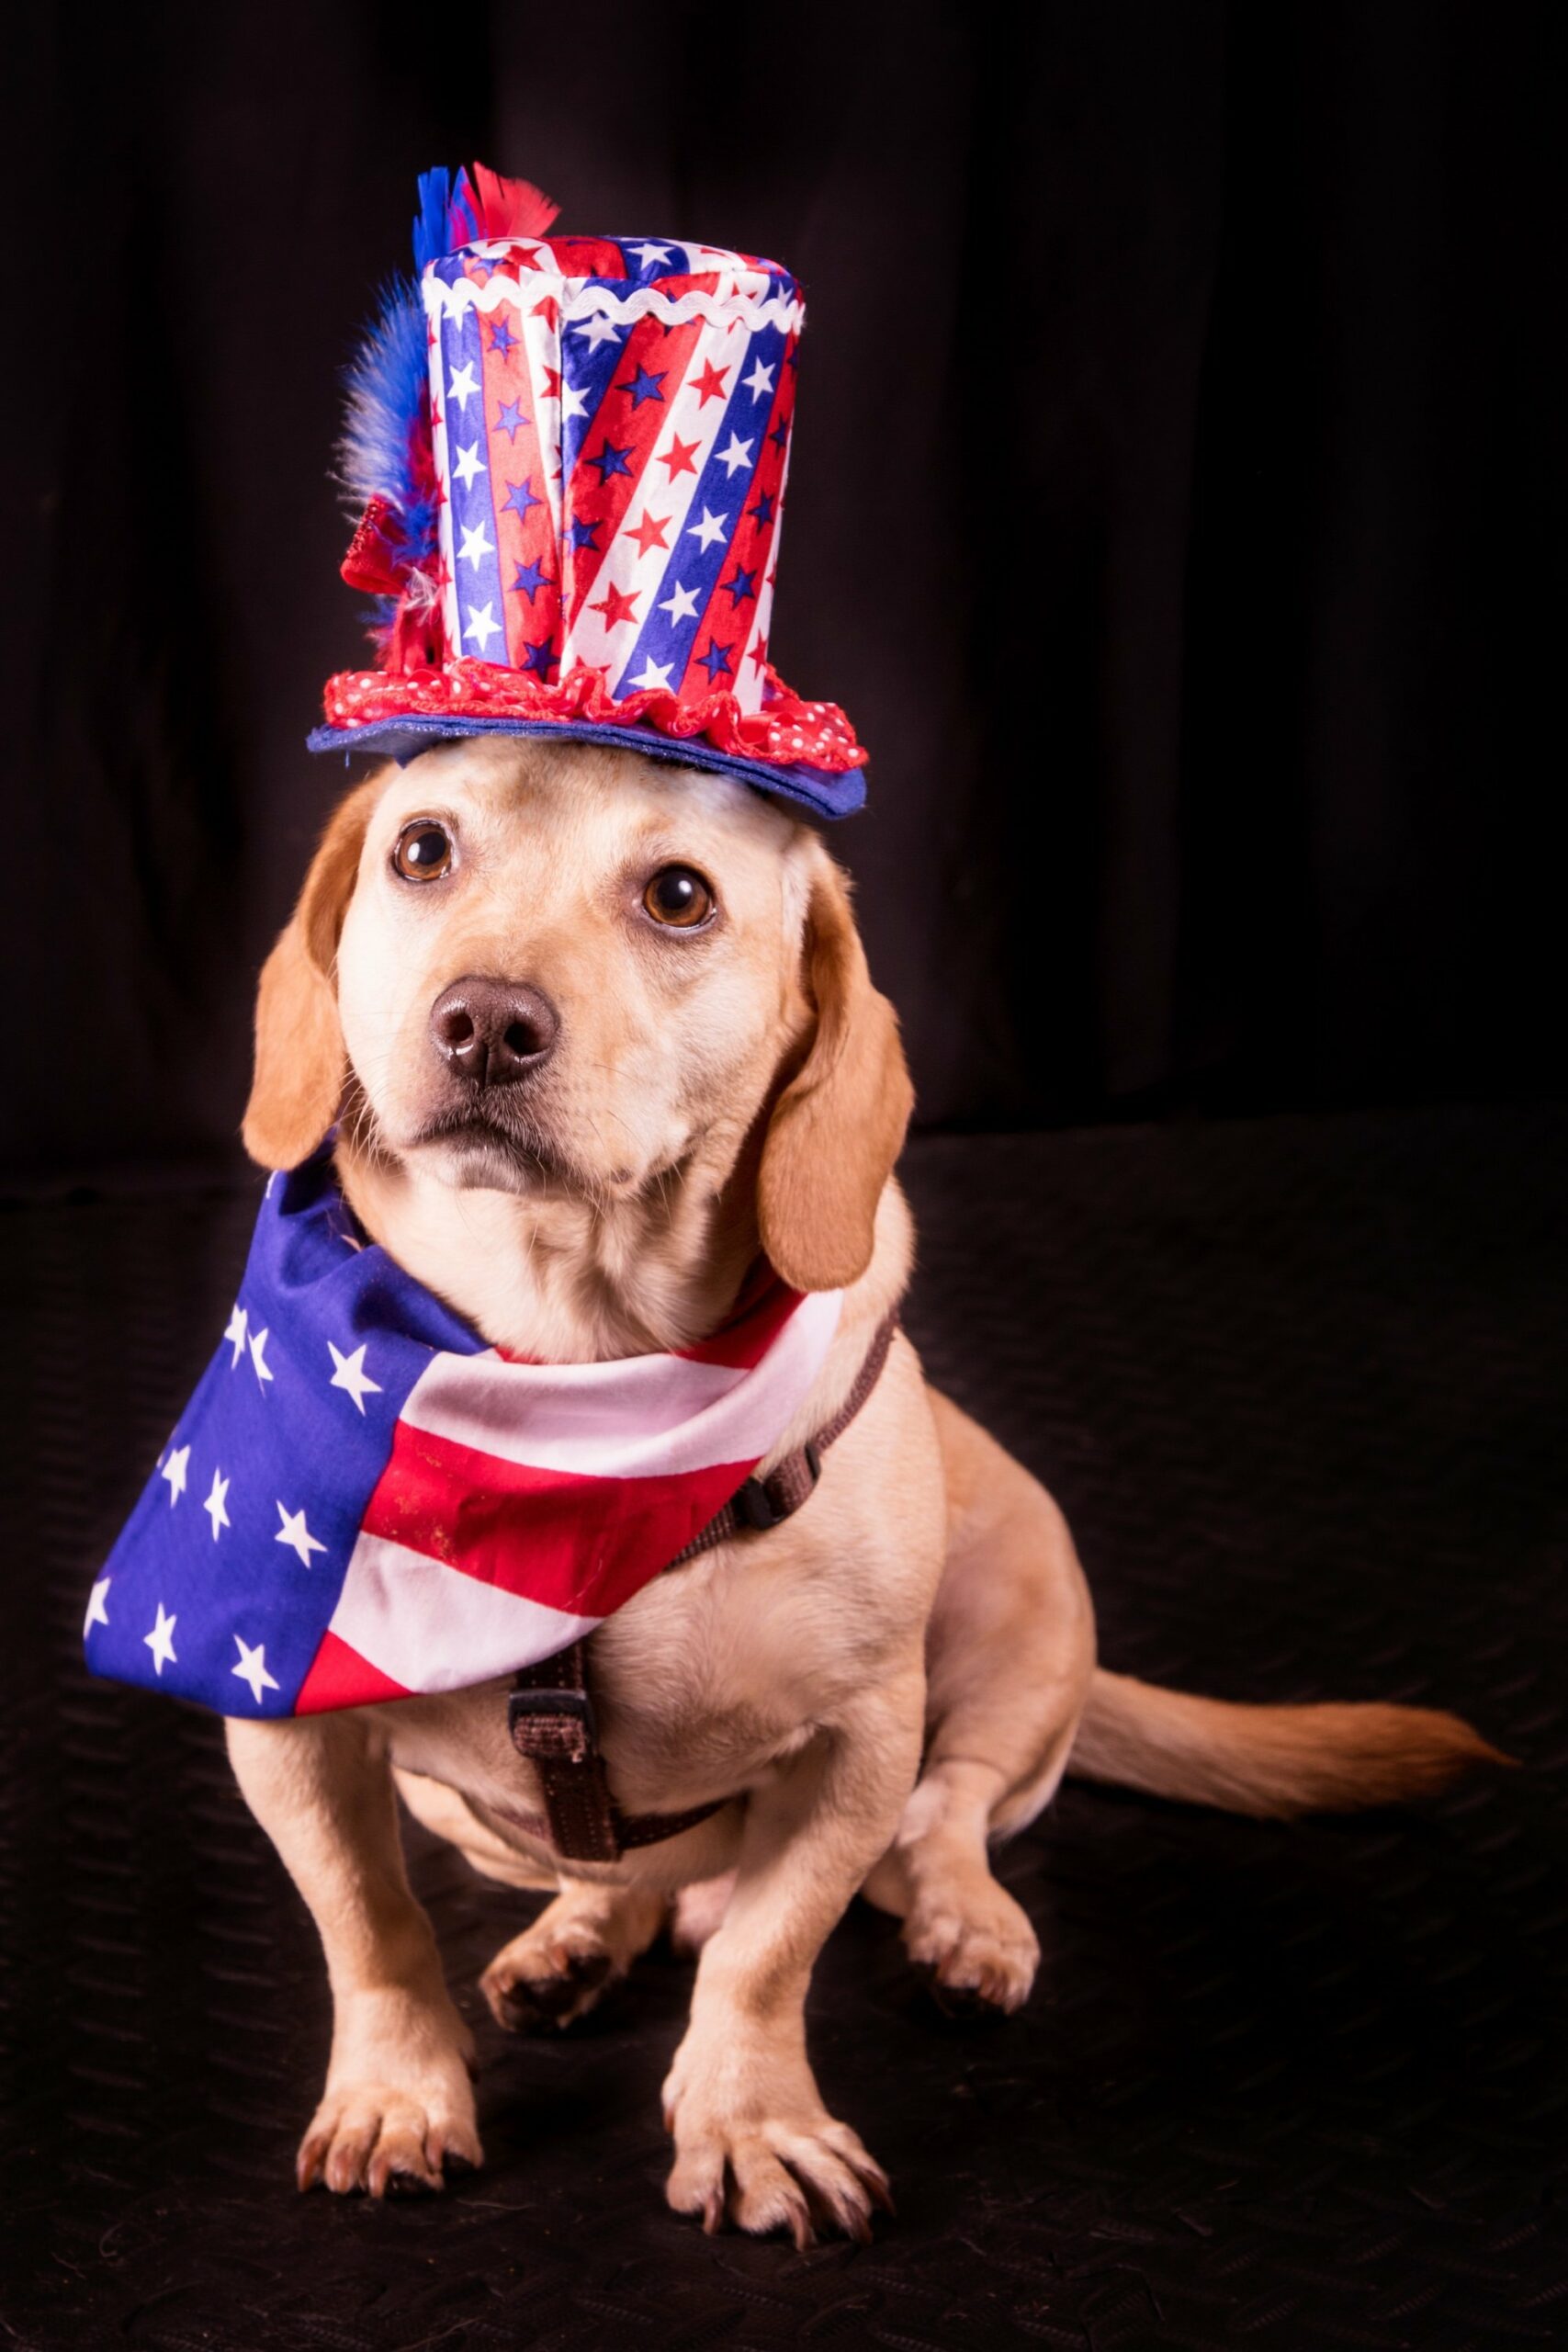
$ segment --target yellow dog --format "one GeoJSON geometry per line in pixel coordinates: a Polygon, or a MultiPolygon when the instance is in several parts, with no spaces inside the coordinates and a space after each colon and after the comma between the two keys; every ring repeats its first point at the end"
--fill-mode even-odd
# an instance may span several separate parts
{"type": "MultiPolygon", "coordinates": [[[[1031,1924],[990,1872],[987,1843],[1031,1822],[1067,1770],[1267,1815],[1371,1804],[1432,1787],[1492,1749],[1453,1715],[1393,1706],[1241,1707],[1153,1689],[1097,1667],[1090,1601],[1064,1518],[1042,1486],[923,1378],[913,1345],[898,1332],[874,1388],[829,1455],[811,1499],[775,1532],[724,1544],[653,1581],[592,1636],[595,1694],[610,1783],[627,1812],[674,1813],[728,1799],[701,1824],[606,1864],[565,1864],[515,1819],[540,1801],[508,1738],[504,1683],[292,1720],[230,1722],[230,1750],[243,1791],[293,1875],[321,1932],[336,2017],[327,2083],[299,2154],[299,2180],[380,2194],[398,2178],[438,2187],[447,2159],[479,2162],[467,2031],[446,1991],[431,1928],[406,1880],[393,1790],[489,1875],[554,1897],[487,1969],[483,1988],[502,2024],[575,2016],[670,1922],[700,1954],[689,2026],[665,2085],[674,2208],[758,2232],[831,2226],[863,2236],[886,2181],[853,2131],[825,2109],[807,2054],[802,2005],[817,1953],[857,1889],[901,1917],[908,1952],[950,1991],[1012,2010],[1027,1997],[1040,1956],[1031,1924]]],[[[870,981],[844,879],[814,831],[755,791],[624,750],[499,737],[455,742],[377,772],[339,807],[261,981],[247,1145],[267,1167],[295,1166],[341,1115],[337,1172],[369,1234],[492,1342],[539,1359],[581,1363],[688,1344],[721,1322],[760,1249],[792,1285],[844,1292],[836,1339],[783,1454],[830,1421],[910,1275],[911,1220],[894,1171],[912,1100],[893,1010],[870,981]],[[457,982],[479,1056],[441,1026],[457,982]]]]}

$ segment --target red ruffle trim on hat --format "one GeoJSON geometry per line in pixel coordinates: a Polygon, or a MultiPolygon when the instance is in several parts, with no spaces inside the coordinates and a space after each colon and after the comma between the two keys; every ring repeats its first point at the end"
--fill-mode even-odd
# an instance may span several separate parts
{"type": "Polygon", "coordinates": [[[785,766],[802,763],[833,773],[845,773],[868,760],[845,714],[834,704],[801,700],[765,664],[762,673],[769,701],[761,712],[744,712],[729,691],[716,691],[688,701],[665,689],[633,690],[618,700],[611,695],[601,671],[581,663],[555,684],[503,666],[464,656],[438,668],[337,673],[325,685],[324,707],[327,724],[349,729],[389,719],[415,717],[575,719],[618,725],[646,723],[663,734],[682,739],[701,734],[722,752],[785,766]]]}

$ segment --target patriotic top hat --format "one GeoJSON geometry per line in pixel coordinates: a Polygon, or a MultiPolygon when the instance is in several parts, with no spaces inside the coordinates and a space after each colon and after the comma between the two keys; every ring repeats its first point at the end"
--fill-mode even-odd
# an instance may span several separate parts
{"type": "Polygon", "coordinates": [[[423,175],[413,237],[418,280],[396,280],[349,373],[349,416],[338,456],[341,481],[365,509],[342,571],[351,585],[373,593],[378,667],[333,676],[310,748],[412,758],[438,740],[495,731],[610,742],[735,777],[837,819],[863,804],[864,752],[837,706],[800,700],[771,668],[767,648],[804,308],[795,279],[775,263],[675,239],[546,236],[557,209],[536,187],[475,168],[423,175]]]}

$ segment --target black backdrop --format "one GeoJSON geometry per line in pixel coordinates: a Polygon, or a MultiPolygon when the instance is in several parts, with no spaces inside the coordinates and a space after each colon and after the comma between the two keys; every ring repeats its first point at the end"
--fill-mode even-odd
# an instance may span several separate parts
{"type": "Polygon", "coordinates": [[[302,751],[325,673],[361,659],[355,599],[336,576],[348,529],[327,477],[343,366],[384,273],[404,263],[416,172],[475,156],[555,193],[565,229],[694,236],[780,255],[802,278],[809,311],[773,652],[792,684],[843,702],[873,752],[871,811],[833,835],[856,876],[874,969],[900,1006],[928,1122],[1020,1125],[1156,1112],[1546,1091],[1562,1082],[1559,881],[1545,833],[1560,787],[1564,495],[1561,296],[1563,9],[1373,0],[1082,0],[1010,12],[811,0],[738,13],[604,1],[580,13],[475,0],[447,12],[378,0],[252,0],[93,14],[41,0],[8,29],[6,561],[7,1165],[54,1179],[229,1152],[244,1093],[253,977],[342,774],[302,751]]]}

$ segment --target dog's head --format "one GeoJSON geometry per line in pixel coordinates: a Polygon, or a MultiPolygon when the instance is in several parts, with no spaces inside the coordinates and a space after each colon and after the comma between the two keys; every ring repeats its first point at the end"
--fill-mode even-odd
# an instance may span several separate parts
{"type": "Polygon", "coordinates": [[[306,1157],[342,1112],[364,1148],[423,1165],[447,1183],[607,1205],[687,1181],[717,1193],[736,1177],[753,1182],[761,1245],[784,1279],[810,1290],[855,1281],[871,1261],[875,1207],[901,1144],[912,1100],[892,1006],[872,987],[842,876],[813,831],[746,786],[621,750],[491,737],[451,743],[377,773],[341,803],[317,851],[295,911],[260,978],[254,1081],[243,1128],[247,1148],[266,1167],[291,1167],[306,1157]]]}

